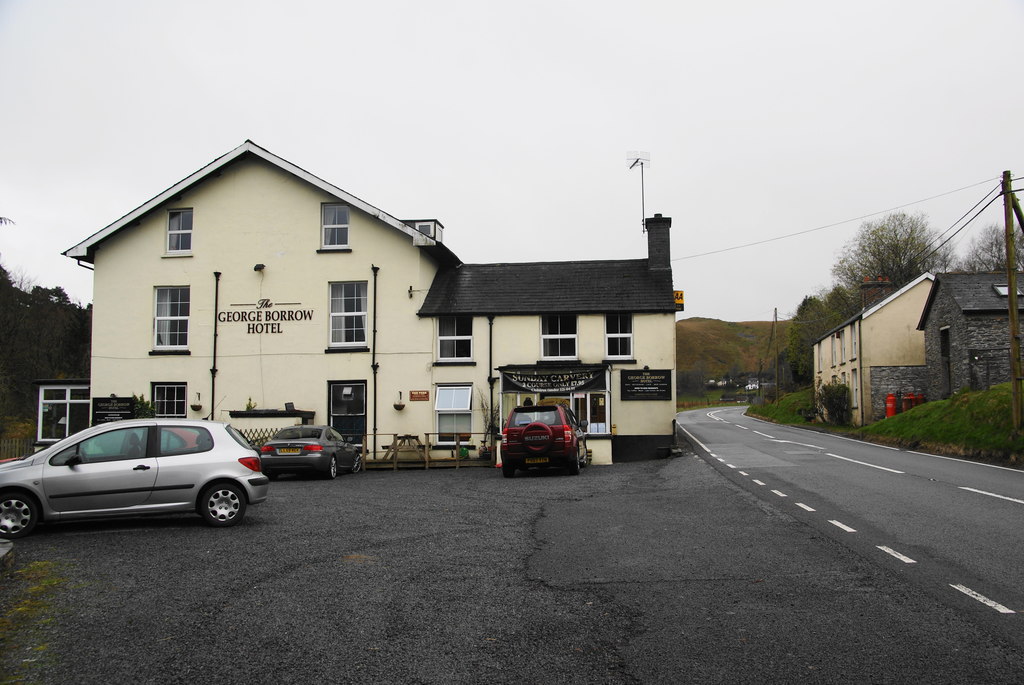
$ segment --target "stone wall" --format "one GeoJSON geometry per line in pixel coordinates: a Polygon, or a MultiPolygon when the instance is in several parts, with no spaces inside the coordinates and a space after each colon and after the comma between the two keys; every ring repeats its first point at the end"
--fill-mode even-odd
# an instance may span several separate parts
{"type": "Polygon", "coordinates": [[[959,307],[940,287],[928,318],[925,331],[926,364],[930,370],[926,395],[929,399],[943,399],[963,388],[984,389],[1010,380],[1009,359],[1009,322],[1007,313],[964,314],[959,307]],[[949,327],[949,351],[948,370],[941,353],[941,329],[949,327]]]}
{"type": "Polygon", "coordinates": [[[897,407],[901,406],[898,399],[910,392],[917,394],[922,393],[929,399],[927,391],[929,380],[929,368],[923,364],[913,366],[870,366],[871,387],[870,410],[868,422],[876,421],[885,418],[885,400],[887,395],[891,393],[897,396],[898,400],[897,407]]]}

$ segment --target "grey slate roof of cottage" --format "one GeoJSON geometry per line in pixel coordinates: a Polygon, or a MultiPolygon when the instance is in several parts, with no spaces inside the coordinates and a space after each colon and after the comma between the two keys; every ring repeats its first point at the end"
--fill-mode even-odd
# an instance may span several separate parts
{"type": "Polygon", "coordinates": [[[438,272],[419,312],[419,316],[503,314],[518,315],[607,313],[670,313],[675,311],[671,269],[648,269],[648,259],[628,260],[479,264],[465,264],[438,272]]]}
{"type": "MultiPolygon", "coordinates": [[[[1006,312],[1008,308],[1007,298],[996,293],[994,286],[1007,284],[1006,272],[988,272],[986,273],[949,273],[937,274],[922,312],[918,329],[923,330],[935,298],[940,290],[949,295],[964,314],[974,314],[1006,312]]],[[[1024,274],[1018,273],[1018,291],[1024,284],[1024,274]]],[[[1024,297],[1018,297],[1018,308],[1024,309],[1024,297]]]]}

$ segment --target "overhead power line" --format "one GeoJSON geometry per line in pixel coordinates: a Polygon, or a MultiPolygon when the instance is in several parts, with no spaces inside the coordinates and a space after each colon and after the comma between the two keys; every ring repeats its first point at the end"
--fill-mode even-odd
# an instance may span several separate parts
{"type": "Polygon", "coordinates": [[[949,191],[908,203],[856,217],[792,233],[711,251],[675,258],[670,261],[674,262],[742,249],[795,237],[835,227],[887,213],[943,197],[1001,179],[995,178],[974,183],[964,187],[949,191]]]}

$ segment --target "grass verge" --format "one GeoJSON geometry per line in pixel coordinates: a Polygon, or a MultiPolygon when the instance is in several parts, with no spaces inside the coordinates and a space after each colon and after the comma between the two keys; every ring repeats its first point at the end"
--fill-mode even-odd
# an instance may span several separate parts
{"type": "Polygon", "coordinates": [[[51,657],[45,637],[45,627],[53,621],[51,600],[58,588],[67,581],[58,574],[57,564],[53,562],[32,562],[24,568],[6,573],[4,597],[5,601],[0,618],[0,684],[33,682],[32,671],[35,665],[51,657]]]}
{"type": "Polygon", "coordinates": [[[805,426],[857,436],[867,440],[904,448],[921,449],[946,455],[965,457],[1013,466],[1024,466],[1024,434],[1014,432],[1011,407],[1012,403],[1010,383],[1006,383],[983,391],[960,391],[948,399],[927,402],[907,411],[862,427],[829,425],[821,423],[810,423],[806,419],[813,406],[813,390],[809,388],[783,396],[778,403],[750,407],[747,413],[779,423],[805,426]]]}

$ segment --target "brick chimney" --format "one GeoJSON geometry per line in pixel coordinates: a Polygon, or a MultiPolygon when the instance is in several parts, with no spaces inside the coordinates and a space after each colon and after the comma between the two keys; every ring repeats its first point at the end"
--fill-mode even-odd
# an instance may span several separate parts
{"type": "Polygon", "coordinates": [[[655,214],[653,218],[646,218],[644,222],[648,238],[648,266],[650,270],[671,270],[670,255],[670,230],[672,221],[671,217],[664,217],[660,214],[655,214]]]}
{"type": "Polygon", "coordinates": [[[895,288],[891,281],[887,278],[882,276],[878,276],[874,279],[865,276],[864,281],[861,285],[862,304],[862,308],[866,309],[886,298],[894,292],[895,288]]]}

